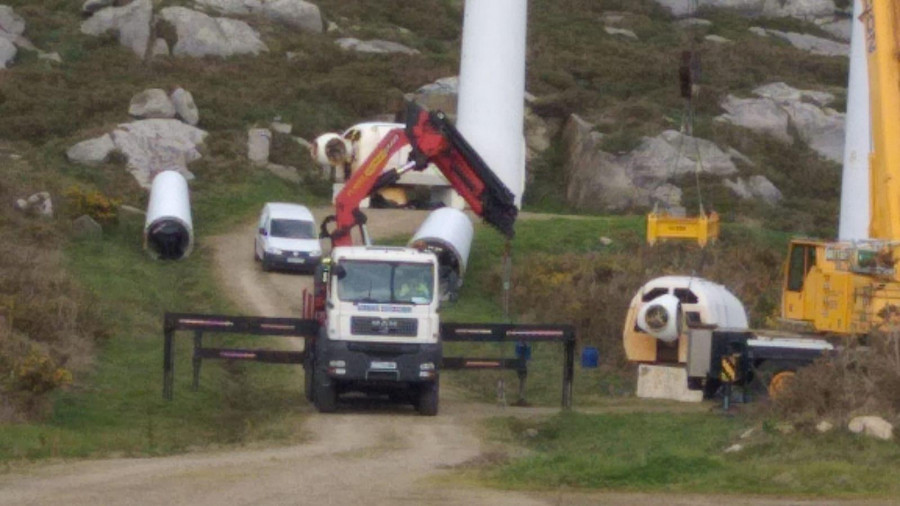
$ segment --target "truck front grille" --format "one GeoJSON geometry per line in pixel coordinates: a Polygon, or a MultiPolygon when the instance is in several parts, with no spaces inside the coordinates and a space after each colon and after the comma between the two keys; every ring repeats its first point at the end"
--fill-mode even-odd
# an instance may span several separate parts
{"type": "Polygon", "coordinates": [[[375,335],[396,336],[415,337],[418,333],[418,320],[413,318],[388,318],[366,317],[351,317],[351,335],[375,335]]]}

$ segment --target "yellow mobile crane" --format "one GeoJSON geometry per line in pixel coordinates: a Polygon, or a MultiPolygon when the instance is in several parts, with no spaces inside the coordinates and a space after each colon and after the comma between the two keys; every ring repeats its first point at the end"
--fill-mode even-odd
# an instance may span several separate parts
{"type": "Polygon", "coordinates": [[[852,242],[829,242],[799,239],[791,241],[785,266],[782,299],[782,317],[789,322],[796,322],[818,333],[849,336],[866,334],[887,322],[900,319],[900,271],[897,264],[900,259],[900,3],[893,0],[863,0],[863,12],[860,18],[865,28],[865,46],[868,66],[872,148],[869,158],[870,182],[870,211],[869,240],[852,242]]]}

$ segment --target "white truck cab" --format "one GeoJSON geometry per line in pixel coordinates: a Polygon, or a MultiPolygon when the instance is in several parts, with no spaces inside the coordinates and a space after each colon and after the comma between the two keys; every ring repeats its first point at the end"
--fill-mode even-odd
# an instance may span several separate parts
{"type": "Polygon", "coordinates": [[[329,261],[315,278],[317,283],[327,280],[326,323],[308,356],[307,373],[308,395],[321,411],[334,411],[338,394],[346,392],[382,393],[411,400],[421,414],[432,415],[437,414],[438,386],[438,368],[441,360],[440,329],[438,310],[440,303],[437,257],[429,251],[398,247],[353,246],[334,248],[329,261]]]}

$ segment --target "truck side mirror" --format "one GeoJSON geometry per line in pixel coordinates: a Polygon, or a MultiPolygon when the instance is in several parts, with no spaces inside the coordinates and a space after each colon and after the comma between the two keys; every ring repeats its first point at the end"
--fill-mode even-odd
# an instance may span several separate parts
{"type": "Polygon", "coordinates": [[[258,233],[263,236],[267,236],[267,233],[265,228],[264,227],[260,227],[258,230],[258,233]]]}
{"type": "Polygon", "coordinates": [[[339,264],[334,266],[333,270],[335,275],[339,280],[344,278],[347,274],[346,269],[341,265],[339,264]]]}

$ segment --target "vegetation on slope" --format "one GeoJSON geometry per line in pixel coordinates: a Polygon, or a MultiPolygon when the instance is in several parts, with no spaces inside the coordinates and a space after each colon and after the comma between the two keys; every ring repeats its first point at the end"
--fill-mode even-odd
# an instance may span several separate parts
{"type": "MultiPolygon", "coordinates": [[[[158,58],[142,63],[110,37],[93,38],[79,34],[79,3],[60,0],[7,0],[27,21],[26,35],[40,48],[61,53],[63,64],[53,64],[25,50],[0,80],[0,135],[23,160],[0,159],[0,195],[6,201],[46,188],[59,203],[59,219],[48,223],[0,212],[0,295],[16,297],[10,340],[51,355],[50,378],[59,367],[74,371],[72,384],[64,391],[41,393],[55,405],[41,423],[0,426],[0,458],[181,452],[195,444],[303,437],[298,428],[303,410],[293,372],[271,367],[205,368],[202,391],[168,405],[159,399],[159,320],[164,310],[228,311],[212,280],[209,252],[201,246],[184,264],[156,264],[139,251],[140,219],[124,216],[100,243],[71,243],[67,237],[70,216],[61,200],[67,189],[76,186],[142,208],[147,198],[117,160],[95,169],[68,164],[64,150],[125,120],[129,99],[144,88],[185,86],[193,95],[201,113],[200,127],[210,132],[203,159],[190,167],[198,177],[192,186],[198,241],[249,217],[264,200],[313,198],[327,194],[322,187],[288,185],[245,164],[246,128],[266,125],[278,115],[306,139],[378,115],[396,113],[404,93],[457,71],[462,16],[460,0],[421,0],[406,3],[353,0],[322,0],[316,3],[349,36],[396,40],[421,50],[421,55],[362,55],[338,49],[331,36],[288,32],[262,19],[247,20],[264,34],[271,51],[258,56],[224,59],[158,58]],[[63,351],[74,347],[85,353],[63,364],[63,351]],[[91,367],[74,368],[78,360],[87,365],[94,345],[100,350],[91,367]]],[[[703,201],[732,221],[746,221],[785,231],[831,236],[835,220],[838,172],[803,146],[787,147],[731,127],[712,126],[719,100],[729,93],[746,94],[756,86],[781,79],[794,87],[824,89],[839,94],[847,73],[845,60],[815,56],[749,34],[750,24],[782,29],[816,30],[811,25],[781,20],[750,20],[717,10],[702,13],[714,23],[708,32],[734,39],[734,45],[718,46],[702,40],[703,33],[680,29],[652,0],[533,0],[530,5],[528,90],[538,97],[532,108],[553,125],[576,112],[597,125],[610,152],[628,151],[643,136],[679,126],[683,108],[677,93],[677,64],[680,51],[692,45],[703,54],[704,67],[695,133],[739,150],[757,163],[740,167],[742,175],[764,174],[786,193],[782,208],[738,202],[729,191],[703,180],[703,201]],[[622,39],[602,33],[602,15],[620,10],[640,41],[622,39]]],[[[722,244],[709,250],[702,269],[696,248],[678,245],[652,251],[641,245],[640,217],[522,221],[515,245],[511,320],[575,321],[583,344],[602,348],[604,366],[597,372],[580,371],[575,393],[580,405],[599,405],[629,394],[631,379],[617,361],[622,306],[641,282],[657,274],[687,270],[725,279],[746,301],[758,323],[771,314],[777,299],[775,284],[785,235],[728,227],[722,244]]],[[[492,231],[479,229],[462,300],[444,314],[450,319],[473,321],[503,319],[500,285],[502,242],[492,231]]],[[[561,148],[556,138],[553,147],[534,163],[525,206],[540,210],[575,211],[565,203],[561,148]]],[[[581,437],[635,422],[627,416],[621,419],[563,418],[546,423],[559,438],[539,437],[551,452],[590,447],[581,437]]],[[[536,348],[528,400],[547,405],[558,403],[558,354],[536,348]]],[[[699,464],[709,479],[695,489],[723,490],[736,480],[712,472],[721,459],[693,454],[650,456],[651,463],[699,464]]],[[[711,431],[720,443],[736,429],[730,421],[695,421],[696,415],[682,415],[685,446],[711,431]]],[[[594,480],[595,462],[577,462],[578,486],[640,487],[620,478],[623,468],[603,470],[594,480]]],[[[455,379],[481,400],[494,397],[494,376],[455,379]]],[[[274,155],[313,173],[310,159],[277,143],[274,155]]],[[[689,209],[700,199],[691,180],[681,182],[689,209]]],[[[13,351],[4,355],[6,369],[28,355],[13,351]]],[[[680,476],[678,470],[652,483],[661,488],[680,476]]],[[[541,487],[567,482],[548,471],[541,487]]],[[[809,479],[776,491],[805,492],[809,479]]],[[[669,430],[668,421],[651,418],[650,429],[669,430]]],[[[641,432],[620,435],[625,443],[640,441],[641,432]]],[[[787,458],[763,445],[758,455],[787,458]]],[[[187,375],[179,375],[176,389],[186,390],[187,375]]],[[[556,454],[533,468],[560,461],[556,454]]],[[[626,459],[628,470],[647,470],[626,459]]],[[[156,5],[190,4],[167,0],[156,5]]]]}

